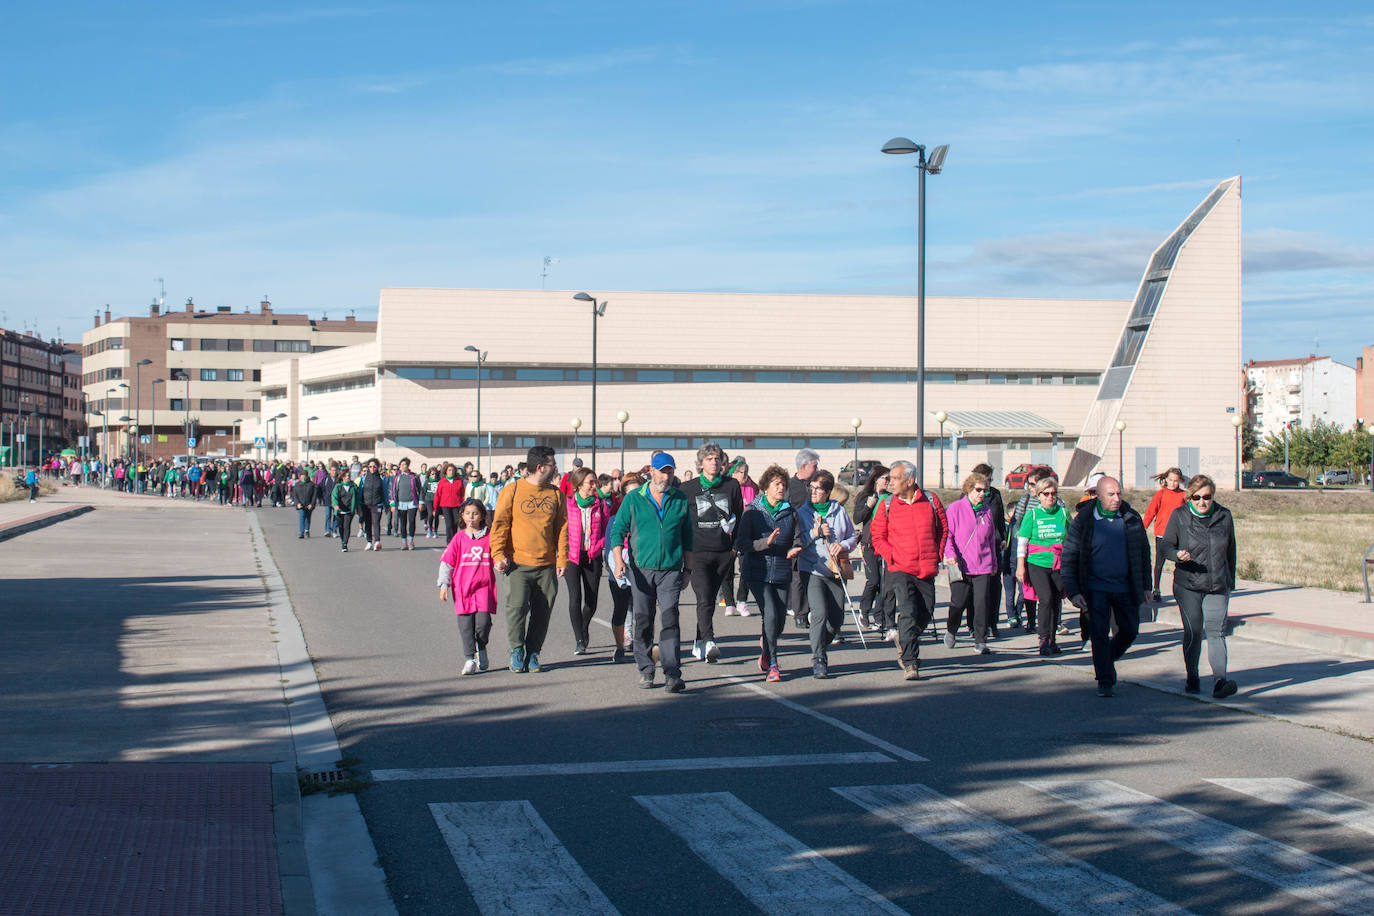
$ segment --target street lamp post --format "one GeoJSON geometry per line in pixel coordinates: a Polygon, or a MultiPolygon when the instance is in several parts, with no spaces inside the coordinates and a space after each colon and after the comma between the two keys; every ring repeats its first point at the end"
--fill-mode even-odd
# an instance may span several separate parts
{"type": "MultiPolygon", "coordinates": [[[[133,418],[126,415],[119,417],[119,422],[126,424],[126,430],[125,437],[126,447],[125,452],[126,456],[130,455],[131,450],[128,445],[129,441],[129,432],[130,426],[133,422],[133,418]]],[[[128,479],[126,471],[126,480],[128,479]]]]}
{"type": "Polygon", "coordinates": [[[1127,426],[1126,421],[1118,419],[1114,425],[1118,433],[1118,454],[1119,463],[1118,474],[1118,484],[1124,491],[1124,431],[1127,426]]]}
{"type": "Polygon", "coordinates": [[[862,419],[857,416],[851,418],[850,422],[853,429],[853,441],[854,457],[853,464],[852,485],[856,487],[859,485],[859,472],[860,474],[858,451],[858,431],[862,424],[862,419]]]}
{"type": "Polygon", "coordinates": [[[141,426],[141,366],[152,364],[152,359],[145,358],[135,364],[136,378],[135,388],[134,437],[136,457],[136,463],[141,463],[141,444],[139,437],[141,426]]]}
{"type": "Polygon", "coordinates": [[[576,460],[578,453],[578,431],[582,424],[582,419],[575,417],[571,419],[570,424],[573,430],[574,458],[576,460]]]}
{"type": "Polygon", "coordinates": [[[481,474],[481,384],[482,366],[488,353],[480,351],[477,346],[467,345],[464,350],[475,354],[476,364],[476,436],[475,445],[477,453],[476,467],[480,477],[481,474]]]}
{"type": "Polygon", "coordinates": [[[628,412],[622,409],[618,412],[616,416],[621,428],[620,439],[620,468],[623,476],[625,472],[625,426],[630,416],[628,412]]]}
{"type": "Polygon", "coordinates": [[[109,426],[110,398],[118,389],[112,387],[106,390],[105,394],[104,415],[104,431],[102,449],[102,455],[108,468],[110,460],[109,453],[111,450],[108,427],[109,426]]]}
{"type": "MultiPolygon", "coordinates": [[[[239,445],[241,441],[241,425],[243,421],[242,417],[234,420],[232,424],[234,428],[233,444],[235,452],[241,452],[239,445]]],[[[231,454],[231,459],[238,457],[238,454],[231,454]]]]}
{"type": "Polygon", "coordinates": [[[151,406],[150,427],[150,463],[156,462],[156,446],[157,442],[156,425],[156,386],[160,384],[165,384],[166,379],[160,378],[156,378],[150,384],[150,402],[151,406]]]}
{"type": "Polygon", "coordinates": [[[269,420],[272,426],[271,459],[274,463],[277,459],[278,447],[278,420],[287,416],[284,412],[276,415],[269,420]]]}
{"type": "Polygon", "coordinates": [[[189,414],[189,387],[190,379],[189,370],[183,370],[183,378],[185,382],[184,411],[184,435],[187,447],[187,454],[194,454],[194,450],[190,446],[189,441],[191,437],[191,428],[189,414]]]}
{"type": "Polygon", "coordinates": [[[309,456],[311,444],[310,433],[310,425],[311,421],[318,420],[318,416],[306,417],[306,431],[304,455],[304,459],[305,463],[309,464],[309,456]]]}
{"type": "Polygon", "coordinates": [[[596,466],[597,448],[596,434],[597,430],[597,412],[596,408],[597,396],[598,369],[597,354],[597,329],[598,319],[605,315],[607,303],[604,299],[599,304],[595,298],[584,292],[579,292],[572,297],[578,301],[590,302],[592,306],[593,329],[592,340],[592,359],[591,380],[592,384],[591,425],[591,466],[594,470],[596,466]]]}
{"type": "Polygon", "coordinates": [[[1235,430],[1235,488],[1238,492],[1242,489],[1241,466],[1241,431],[1244,421],[1243,417],[1238,414],[1232,416],[1231,422],[1235,430]]]}
{"type": "Polygon", "coordinates": [[[940,429],[939,436],[939,453],[940,457],[939,480],[939,487],[943,489],[945,485],[944,464],[944,455],[945,447],[943,435],[943,426],[948,418],[947,412],[942,410],[935,414],[940,429]]]}
{"type": "Polygon", "coordinates": [[[932,150],[929,159],[926,158],[926,147],[903,137],[895,137],[882,147],[882,152],[888,154],[917,154],[918,184],[918,264],[917,287],[917,398],[916,412],[918,449],[917,454],[917,478],[919,485],[924,486],[924,463],[925,337],[925,186],[927,174],[939,174],[948,150],[948,145],[941,145],[932,150]]]}

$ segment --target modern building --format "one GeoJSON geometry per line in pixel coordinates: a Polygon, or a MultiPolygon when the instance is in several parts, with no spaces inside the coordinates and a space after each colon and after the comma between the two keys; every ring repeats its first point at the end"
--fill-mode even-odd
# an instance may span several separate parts
{"type": "Polygon", "coordinates": [[[308,315],[277,313],[266,299],[254,311],[233,312],[228,306],[203,311],[189,299],[182,311],[163,311],[157,303],[150,306],[148,317],[112,317],[108,309],[82,337],[86,421],[99,444],[99,453],[112,456],[166,457],[178,454],[230,455],[241,424],[254,425],[260,406],[258,393],[262,364],[287,353],[319,353],[374,339],[376,322],[312,319],[308,315]]]}
{"type": "Polygon", "coordinates": [[[1374,426],[1374,345],[1364,346],[1361,356],[1357,358],[1356,373],[1356,419],[1367,427],[1374,426]]]}
{"type": "Polygon", "coordinates": [[[1257,437],[1262,441],[1269,435],[1281,436],[1284,428],[1293,423],[1309,425],[1318,420],[1335,424],[1344,429],[1351,429],[1357,420],[1356,369],[1324,356],[1311,355],[1305,358],[1245,362],[1245,375],[1257,437]]]}
{"type": "Polygon", "coordinates": [[[83,431],[82,394],[78,384],[80,372],[80,355],[59,340],[45,340],[30,333],[0,330],[0,443],[3,447],[5,463],[28,464],[37,460],[40,454],[47,455],[78,443],[83,431]]]}
{"type": "MultiPolygon", "coordinates": [[[[598,471],[617,465],[643,466],[654,449],[670,449],[684,467],[706,437],[747,458],[755,476],[773,461],[790,468],[797,448],[816,448],[828,469],[839,471],[858,451],[859,458],[913,458],[916,450],[915,301],[910,297],[592,291],[592,301],[574,299],[573,291],[383,288],[376,342],[321,354],[294,356],[262,368],[262,410],[250,435],[279,440],[296,457],[346,457],[355,454],[425,462],[479,460],[483,469],[518,462],[531,444],[542,443],[587,458],[595,441],[598,471]],[[592,380],[596,352],[595,415],[592,380]]],[[[1022,461],[1051,463],[1073,484],[1095,468],[1124,472],[1128,486],[1151,486],[1149,476],[1170,465],[1210,474],[1227,488],[1235,481],[1234,419],[1243,413],[1240,367],[1241,190],[1239,178],[1223,181],[1151,255],[1133,300],[931,298],[927,299],[925,482],[955,484],[975,462],[989,461],[998,477],[1022,461]]]]}

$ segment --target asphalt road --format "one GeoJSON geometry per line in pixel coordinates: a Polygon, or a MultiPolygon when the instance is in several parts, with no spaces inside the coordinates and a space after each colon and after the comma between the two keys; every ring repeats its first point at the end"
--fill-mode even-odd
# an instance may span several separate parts
{"type": "MultiPolygon", "coordinates": [[[[261,519],[307,639],[341,746],[378,780],[359,799],[401,913],[666,913],[1374,912],[1374,755],[1370,743],[1126,684],[1112,700],[1097,698],[1090,672],[1038,659],[1028,636],[993,642],[994,656],[976,657],[967,638],[951,652],[929,639],[922,646],[924,681],[903,682],[891,646],[850,641],[831,652],[832,680],[812,680],[804,634],[789,625],[783,650],[786,681],[765,687],[756,667],[759,618],[717,618],[722,663],[687,662],[685,694],[639,690],[633,664],[611,664],[609,628],[594,625],[592,653],[574,658],[564,596],[560,594],[540,674],[512,674],[499,664],[508,653],[501,619],[493,626],[490,672],[460,678],[462,659],[451,603],[440,603],[434,585],[442,541],[421,539],[416,552],[340,550],[331,538],[295,539],[295,511],[266,509],[261,519]]],[[[1138,652],[1178,651],[1152,642],[1138,652]]]]}

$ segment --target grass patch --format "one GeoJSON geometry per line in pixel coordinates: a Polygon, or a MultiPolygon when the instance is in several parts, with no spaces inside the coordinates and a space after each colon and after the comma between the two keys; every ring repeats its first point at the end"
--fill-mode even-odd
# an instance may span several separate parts
{"type": "MultiPolygon", "coordinates": [[[[0,502],[15,501],[28,498],[29,488],[22,484],[22,480],[19,481],[7,470],[0,474],[0,502]]],[[[39,487],[40,496],[51,495],[56,492],[55,486],[48,480],[40,478],[39,487]]]]}
{"type": "Polygon", "coordinates": [[[1242,561],[1240,572],[1242,578],[1285,584],[1349,591],[1363,591],[1362,556],[1374,540],[1374,513],[1348,513],[1343,515],[1257,514],[1236,517],[1236,536],[1242,561]]]}

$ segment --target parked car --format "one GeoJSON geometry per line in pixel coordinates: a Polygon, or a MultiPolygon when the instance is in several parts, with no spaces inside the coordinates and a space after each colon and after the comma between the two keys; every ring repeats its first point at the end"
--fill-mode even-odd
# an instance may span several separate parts
{"type": "Polygon", "coordinates": [[[1333,469],[1318,475],[1315,481],[1318,485],[1328,486],[1337,485],[1345,485],[1352,484],[1356,482],[1354,475],[1349,469],[1333,469]]]}
{"type": "Polygon", "coordinates": [[[852,460],[847,462],[836,476],[837,482],[861,486],[866,483],[874,468],[882,464],[879,460],[860,460],[858,466],[857,479],[855,479],[855,464],[852,460]]]}
{"type": "Polygon", "coordinates": [[[1308,486],[1308,479],[1280,470],[1268,470],[1259,472],[1255,476],[1255,486],[1270,488],[1299,488],[1308,486]]]}
{"type": "Polygon", "coordinates": [[[1252,488],[1256,486],[1255,473],[1251,471],[1241,471],[1241,485],[1242,489],[1252,488]]]}
{"type": "Polygon", "coordinates": [[[1026,478],[1030,473],[1038,469],[1046,469],[1057,482],[1058,476],[1054,469],[1047,465],[1039,464],[1021,464],[1007,473],[1005,477],[1005,485],[1008,490],[1019,490],[1024,487],[1026,478]]]}

